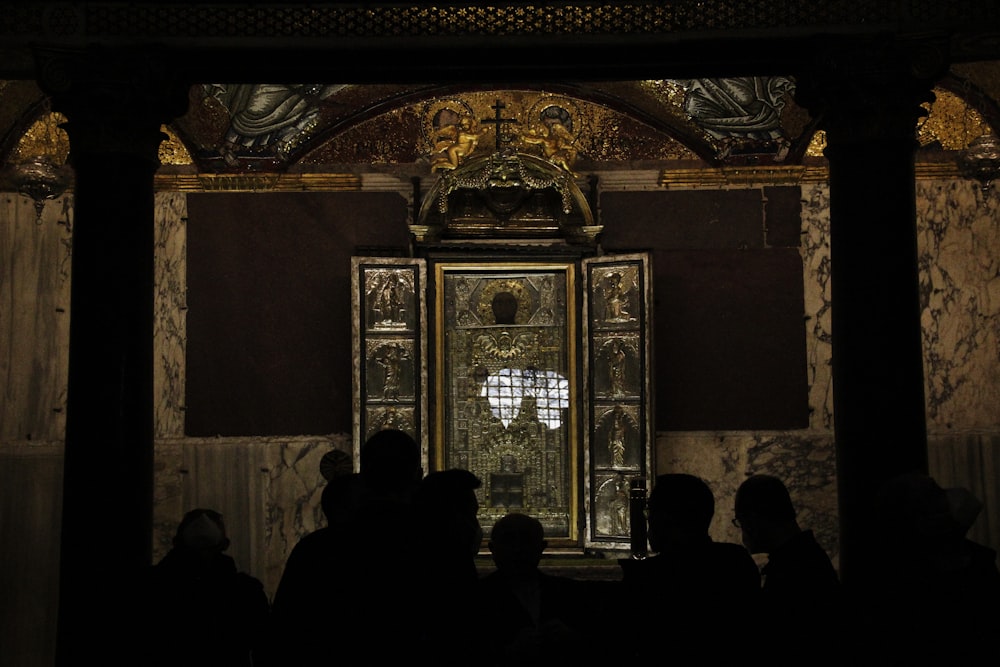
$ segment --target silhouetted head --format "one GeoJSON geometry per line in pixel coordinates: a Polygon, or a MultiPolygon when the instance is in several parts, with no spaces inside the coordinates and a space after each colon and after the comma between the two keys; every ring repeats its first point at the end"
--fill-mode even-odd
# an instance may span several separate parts
{"type": "Polygon", "coordinates": [[[983,502],[968,489],[963,487],[954,487],[945,489],[952,515],[959,524],[961,529],[966,532],[970,530],[984,507],[983,502]]]}
{"type": "Polygon", "coordinates": [[[336,524],[352,519],[362,503],[363,493],[363,486],[360,474],[354,473],[335,475],[329,479],[323,489],[321,496],[321,507],[329,525],[336,524]]]}
{"type": "Polygon", "coordinates": [[[676,473],[657,476],[647,504],[649,528],[649,539],[651,548],[658,552],[669,549],[671,545],[696,543],[704,540],[708,535],[709,528],[715,511],[715,502],[713,493],[705,481],[695,475],[676,473]]]}
{"type": "Polygon", "coordinates": [[[791,533],[799,531],[796,521],[796,512],[787,487],[779,478],[770,475],[758,474],[745,479],[738,489],[735,498],[735,517],[742,530],[743,543],[751,553],[767,553],[791,533]]]}
{"type": "Polygon", "coordinates": [[[488,544],[494,562],[498,569],[516,575],[529,574],[537,568],[547,544],[541,522],[535,518],[521,513],[510,513],[499,519],[493,526],[488,544]]]}
{"type": "Polygon", "coordinates": [[[910,472],[895,476],[882,483],[875,496],[875,511],[884,535],[894,548],[904,547],[922,549],[934,544],[939,544],[964,536],[965,529],[953,513],[947,492],[929,475],[919,472],[910,472]]]}
{"type": "Polygon", "coordinates": [[[377,493],[408,493],[422,476],[421,456],[419,444],[406,432],[395,429],[383,429],[373,434],[362,446],[360,454],[360,472],[366,486],[377,493]]]}
{"type": "Polygon", "coordinates": [[[434,548],[442,547],[452,555],[476,554],[481,544],[482,531],[478,518],[479,501],[475,491],[481,486],[481,480],[469,470],[454,468],[430,473],[421,480],[415,495],[415,500],[428,541],[439,540],[442,544],[430,546],[434,548]]]}
{"type": "Polygon", "coordinates": [[[418,487],[416,498],[424,510],[457,516],[476,517],[478,510],[478,499],[475,492],[481,485],[481,480],[469,470],[458,468],[431,472],[422,479],[418,487]]]}
{"type": "Polygon", "coordinates": [[[173,545],[178,548],[208,556],[225,551],[230,545],[222,515],[216,511],[204,508],[197,508],[186,513],[180,522],[173,540],[173,545]]]}

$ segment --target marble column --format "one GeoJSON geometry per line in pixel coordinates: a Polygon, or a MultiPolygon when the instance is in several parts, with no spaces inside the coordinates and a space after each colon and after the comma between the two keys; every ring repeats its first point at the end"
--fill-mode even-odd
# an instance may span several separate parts
{"type": "Polygon", "coordinates": [[[876,41],[840,45],[800,79],[797,100],[817,118],[826,133],[830,186],[831,327],[834,429],[836,442],[839,506],[841,521],[841,575],[846,587],[864,583],[873,539],[878,529],[872,511],[875,495],[882,482],[898,473],[914,470],[926,472],[928,460],[918,279],[915,188],[916,127],[923,101],[931,101],[933,82],[944,64],[934,53],[909,51],[905,45],[876,41]]]}
{"type": "Polygon", "coordinates": [[[60,564],[60,596],[56,656],[56,665],[108,664],[109,651],[125,643],[115,611],[124,611],[117,597],[128,589],[130,579],[150,563],[152,547],[153,423],[153,343],[154,207],[153,177],[157,167],[162,124],[186,111],[188,86],[174,82],[149,54],[95,50],[69,53],[43,52],[38,55],[39,83],[52,98],[52,108],[67,116],[66,130],[70,140],[70,162],[75,171],[75,218],[72,243],[69,361],[60,564]]]}

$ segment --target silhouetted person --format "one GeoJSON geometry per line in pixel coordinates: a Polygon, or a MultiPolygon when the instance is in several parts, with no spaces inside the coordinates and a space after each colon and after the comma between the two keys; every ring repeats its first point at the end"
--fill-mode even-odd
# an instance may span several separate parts
{"type": "Polygon", "coordinates": [[[478,518],[479,501],[476,492],[482,481],[473,473],[465,469],[453,468],[430,473],[422,479],[414,497],[415,520],[410,552],[420,586],[421,609],[412,622],[419,624],[419,651],[430,652],[438,664],[465,665],[474,660],[477,649],[474,634],[477,628],[476,594],[479,576],[475,561],[484,536],[478,518]]]}
{"type": "Polygon", "coordinates": [[[362,644],[368,658],[374,661],[400,659],[411,652],[405,632],[418,581],[404,546],[410,542],[412,496],[422,474],[420,446],[404,431],[389,429],[376,432],[360,448],[360,474],[331,477],[321,498],[328,525],[302,538],[290,554],[275,596],[273,608],[274,634],[268,667],[293,667],[328,663],[339,652],[334,636],[349,637],[355,642],[373,636],[373,622],[396,628],[397,641],[362,644]]]}
{"type": "Polygon", "coordinates": [[[486,633],[481,641],[487,665],[498,667],[548,665],[579,661],[591,655],[586,647],[594,640],[582,631],[581,623],[591,611],[584,583],[570,578],[544,573],[539,567],[547,543],[541,521],[524,514],[510,513],[499,519],[493,526],[488,544],[496,569],[482,578],[479,585],[479,621],[486,633]]]}
{"type": "Polygon", "coordinates": [[[736,661],[745,651],[747,616],[756,608],[760,594],[760,573],[754,560],[742,545],[713,541],[708,531],[715,512],[714,495],[705,481],[695,475],[677,473],[657,475],[647,504],[649,545],[654,555],[641,560],[620,559],[631,627],[638,627],[642,640],[634,652],[640,660],[663,656],[666,645],[683,655],[720,664],[736,661]]]}
{"type": "Polygon", "coordinates": [[[743,543],[751,554],[766,554],[767,560],[762,569],[762,605],[757,621],[758,631],[770,637],[771,652],[768,658],[779,664],[835,664],[838,660],[838,648],[845,639],[841,631],[843,624],[839,576],[828,555],[816,540],[812,530],[801,528],[788,489],[779,478],[769,475],[757,474],[746,479],[738,488],[735,499],[735,522],[741,529],[743,543]]]}
{"type": "Polygon", "coordinates": [[[968,539],[966,533],[976,518],[975,499],[962,490],[944,490],[932,477],[920,472],[899,475],[884,482],[877,493],[874,510],[882,530],[875,545],[877,569],[864,604],[867,638],[882,665],[973,664],[996,652],[997,641],[1000,637],[1000,579],[994,550],[968,539]]]}
{"type": "Polygon", "coordinates": [[[336,616],[331,617],[331,611],[341,592],[340,574],[351,566],[352,532],[350,528],[359,510],[363,491],[360,474],[348,473],[330,477],[322,492],[321,505],[327,524],[301,538],[294,546],[285,564],[272,604],[272,629],[270,633],[266,658],[259,664],[277,667],[284,666],[311,665],[329,659],[330,643],[326,633],[336,616]]]}
{"type": "Polygon", "coordinates": [[[413,659],[415,646],[419,639],[419,625],[415,616],[420,592],[425,583],[412,550],[414,535],[419,529],[414,497],[423,475],[420,446],[411,436],[401,430],[385,429],[372,434],[362,447],[360,454],[360,470],[364,491],[361,507],[350,527],[351,535],[352,567],[340,573],[350,591],[346,599],[333,604],[345,614],[340,623],[347,637],[360,638],[365,660],[377,664],[392,664],[413,659]]]}
{"type": "Polygon", "coordinates": [[[194,509],[185,514],[177,529],[171,550],[156,564],[152,565],[135,591],[137,606],[133,611],[136,634],[122,633],[122,642],[133,641],[138,648],[130,664],[154,667],[251,667],[254,655],[267,628],[269,603],[261,581],[239,570],[233,558],[224,553],[230,544],[222,516],[212,509],[194,509]]]}

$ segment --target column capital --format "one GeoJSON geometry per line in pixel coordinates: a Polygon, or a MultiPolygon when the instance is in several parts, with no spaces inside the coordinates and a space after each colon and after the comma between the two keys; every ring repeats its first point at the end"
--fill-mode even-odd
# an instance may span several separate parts
{"type": "Polygon", "coordinates": [[[158,165],[158,148],[164,136],[160,131],[161,126],[184,114],[187,109],[190,84],[179,79],[171,68],[168,54],[148,49],[132,50],[96,48],[78,49],[43,49],[36,49],[37,81],[42,90],[51,97],[53,110],[63,113],[68,119],[65,128],[70,138],[72,163],[74,157],[86,153],[123,154],[149,161],[154,167],[158,165]]]}
{"type": "Polygon", "coordinates": [[[916,148],[916,123],[928,112],[920,105],[933,100],[933,87],[948,71],[947,45],[927,40],[909,42],[883,37],[852,41],[849,45],[840,40],[818,44],[813,57],[796,76],[796,101],[818,119],[818,128],[827,132],[829,144],[858,144],[889,141],[910,141],[916,148]]]}

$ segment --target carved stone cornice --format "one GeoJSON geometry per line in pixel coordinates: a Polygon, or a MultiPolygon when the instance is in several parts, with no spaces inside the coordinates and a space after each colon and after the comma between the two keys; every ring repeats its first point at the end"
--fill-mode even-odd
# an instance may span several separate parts
{"type": "MultiPolygon", "coordinates": [[[[825,164],[813,165],[788,165],[712,168],[671,168],[660,170],[631,170],[598,172],[602,191],[625,191],[667,189],[727,188],[770,186],[790,186],[814,183],[826,183],[829,179],[829,170],[825,164]]],[[[158,192],[353,192],[397,191],[405,197],[408,185],[398,179],[366,174],[338,173],[292,173],[240,174],[171,173],[161,172],[154,175],[154,189],[158,192]]],[[[914,177],[918,180],[953,180],[961,176],[955,160],[916,163],[914,177]]]]}
{"type": "MultiPolygon", "coordinates": [[[[347,173],[285,174],[272,173],[262,174],[165,174],[154,176],[154,187],[156,191],[175,192],[326,192],[343,191],[363,191],[363,176],[347,173]]],[[[402,190],[404,186],[398,185],[395,189],[402,190]]]]}
{"type": "MultiPolygon", "coordinates": [[[[829,179],[829,168],[825,165],[804,166],[800,165],[777,166],[687,169],[666,169],[659,173],[658,186],[670,189],[680,189],[771,186],[790,186],[815,183],[826,183],[829,179]]],[[[915,176],[917,180],[954,179],[960,176],[957,165],[952,162],[928,162],[916,163],[915,176]]],[[[609,189],[606,183],[602,181],[604,189],[609,189]]]]}

